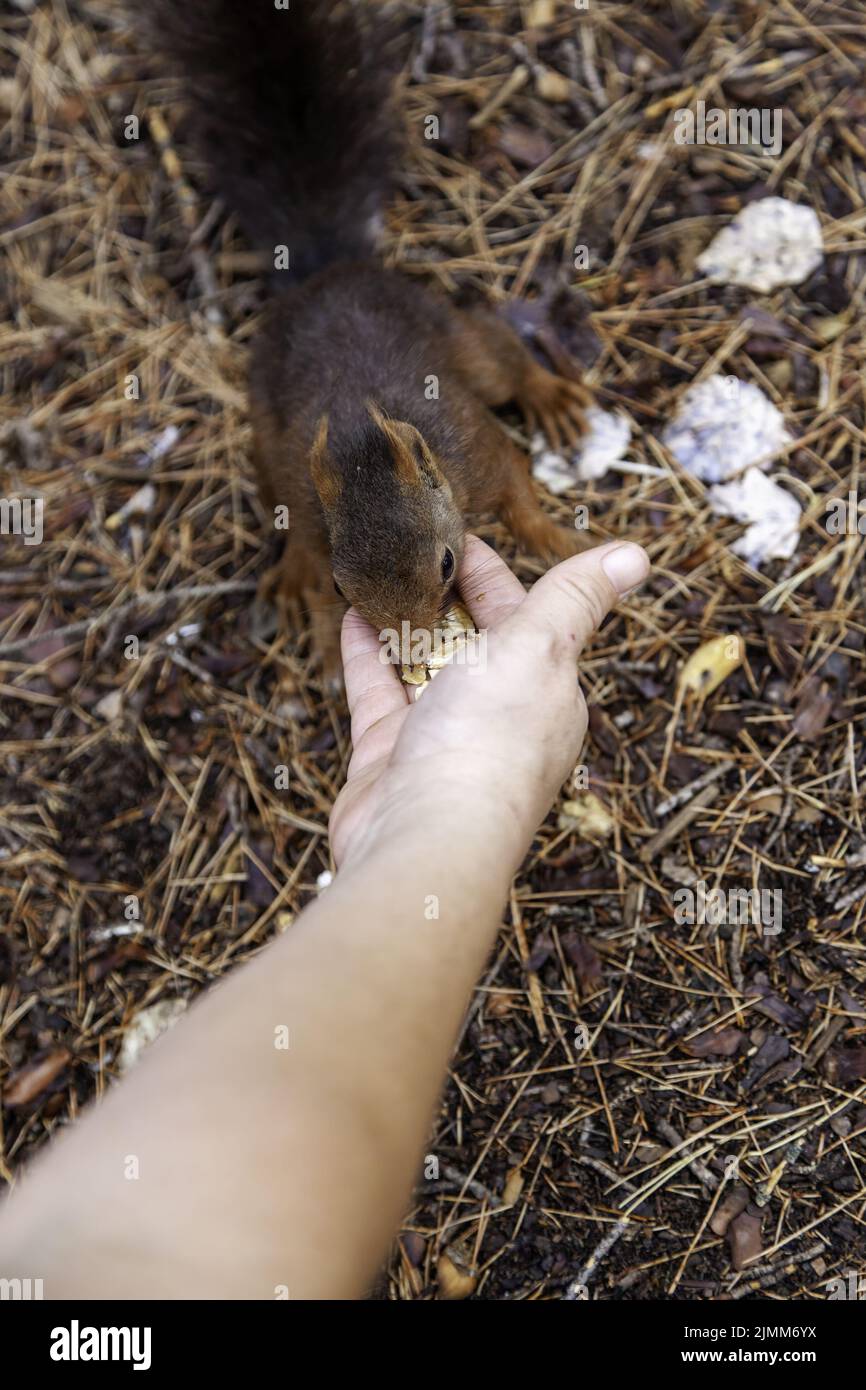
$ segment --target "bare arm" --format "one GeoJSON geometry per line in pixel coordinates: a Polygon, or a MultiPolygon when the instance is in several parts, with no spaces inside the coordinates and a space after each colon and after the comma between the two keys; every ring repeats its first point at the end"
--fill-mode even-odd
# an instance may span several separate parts
{"type": "Polygon", "coordinates": [[[488,671],[446,670],[413,709],[391,670],[378,664],[374,634],[349,615],[344,644],[355,748],[350,777],[332,816],[332,836],[340,867],[334,883],[282,937],[209,993],[110,1095],[42,1158],[0,1215],[0,1277],[42,1277],[46,1297],[271,1298],[284,1285],[292,1298],[353,1297],[364,1293],[406,1206],[461,1017],[496,931],[510,882],[540,820],[576,759],[586,727],[575,676],[576,658],[585,639],[623,591],[642,577],[647,563],[637,547],[607,547],[567,562],[540,581],[529,597],[496,557],[478,542],[468,552],[463,588],[478,621],[490,626],[488,671]],[[601,567],[606,550],[635,561],[613,586],[601,567]]]}

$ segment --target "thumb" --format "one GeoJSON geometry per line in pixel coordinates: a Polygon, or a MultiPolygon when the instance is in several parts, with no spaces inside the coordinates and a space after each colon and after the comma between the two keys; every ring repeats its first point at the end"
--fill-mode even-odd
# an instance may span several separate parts
{"type": "Polygon", "coordinates": [[[550,630],[570,648],[576,658],[590,637],[622,596],[644,580],[650,570],[650,562],[645,550],[633,543],[612,542],[570,558],[554,567],[536,583],[507,625],[513,633],[524,632],[527,637],[541,629],[550,630]]]}

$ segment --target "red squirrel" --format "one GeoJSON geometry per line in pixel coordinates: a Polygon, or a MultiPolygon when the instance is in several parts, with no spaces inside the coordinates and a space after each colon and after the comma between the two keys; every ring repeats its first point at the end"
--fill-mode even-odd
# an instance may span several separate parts
{"type": "Polygon", "coordinates": [[[338,0],[292,0],[288,8],[263,0],[150,0],[151,41],[185,76],[196,142],[216,190],[255,246],[289,267],[275,270],[264,320],[252,350],[249,392],[257,479],[265,505],[289,507],[289,531],[280,576],[283,595],[300,597],[312,614],[313,642],[329,688],[340,686],[340,621],[350,603],[378,630],[430,629],[447,604],[462,553],[468,516],[491,512],[502,518],[519,544],[553,562],[582,548],[578,532],[555,525],[536,499],[526,455],[513,444],[490,409],[514,400],[531,426],[576,444],[588,395],[579,381],[552,374],[539,364],[511,329],[490,311],[465,312],[377,260],[376,240],[399,149],[388,73],[371,54],[370,9],[338,0]]]}

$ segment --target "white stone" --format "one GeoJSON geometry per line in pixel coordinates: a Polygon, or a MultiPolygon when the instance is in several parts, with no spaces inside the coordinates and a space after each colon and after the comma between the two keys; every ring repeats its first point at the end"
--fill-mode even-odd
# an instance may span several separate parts
{"type": "Polygon", "coordinates": [[[599,478],[622,461],[631,439],[631,428],[629,420],[619,412],[608,412],[592,405],[586,412],[588,431],[580,446],[577,456],[577,471],[579,479],[586,481],[599,478]]]}
{"type": "Polygon", "coordinates": [[[680,465],[694,476],[711,483],[724,481],[755,465],[766,469],[778,452],[792,440],[779,410],[756,385],[731,377],[716,375],[689,388],[681,397],[676,415],[663,433],[663,442],[680,465]]]}
{"type": "Polygon", "coordinates": [[[608,412],[592,405],[585,412],[587,431],[576,452],[568,458],[545,447],[543,437],[537,435],[532,443],[533,458],[532,467],[533,476],[545,485],[552,494],[559,495],[574,487],[578,483],[600,478],[610,469],[619,467],[630,444],[631,426],[627,418],[619,412],[608,412]]]}
{"type": "Polygon", "coordinates": [[[820,222],[813,208],[776,197],[771,197],[749,204],[720,232],[696,261],[697,269],[715,283],[738,285],[766,294],[781,286],[803,283],[823,262],[823,242],[820,222]]]}
{"type": "Polygon", "coordinates": [[[795,553],[798,544],[801,507],[797,498],[754,466],[733,481],[712,487],[708,493],[708,501],[716,515],[729,515],[741,522],[750,523],[744,535],[734,542],[731,549],[755,569],[772,558],[788,558],[795,553]]]}

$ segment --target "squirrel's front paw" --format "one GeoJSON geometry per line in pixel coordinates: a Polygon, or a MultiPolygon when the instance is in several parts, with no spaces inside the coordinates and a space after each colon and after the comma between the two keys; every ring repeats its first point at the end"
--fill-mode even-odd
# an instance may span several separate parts
{"type": "Polygon", "coordinates": [[[562,560],[567,559],[591,546],[593,543],[583,532],[550,523],[549,529],[545,534],[542,542],[544,558],[548,559],[551,563],[557,563],[562,560]]]}
{"type": "Polygon", "coordinates": [[[512,533],[521,545],[550,564],[555,564],[576,554],[593,545],[593,541],[584,532],[559,525],[543,512],[533,498],[533,505],[510,509],[507,519],[512,533]]]}
{"type": "Polygon", "coordinates": [[[564,447],[576,448],[587,427],[583,409],[593,402],[591,393],[578,381],[555,375],[535,364],[518,399],[531,434],[540,429],[555,451],[562,451],[564,447]]]}

